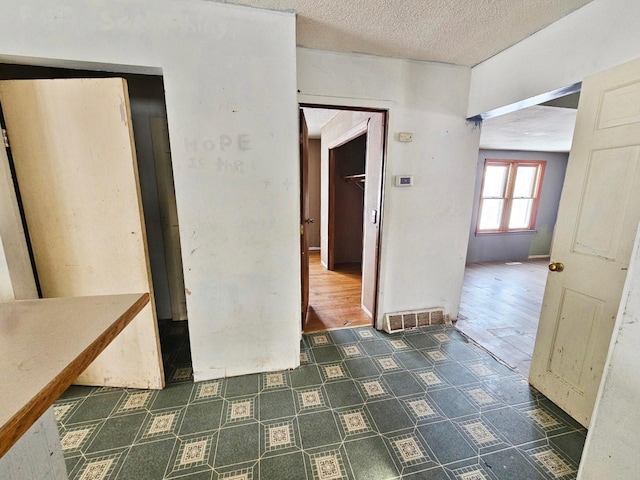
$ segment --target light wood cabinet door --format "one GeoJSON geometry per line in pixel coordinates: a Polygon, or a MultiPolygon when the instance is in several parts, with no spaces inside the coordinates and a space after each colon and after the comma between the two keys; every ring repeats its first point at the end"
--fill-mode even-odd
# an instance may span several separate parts
{"type": "MultiPolygon", "coordinates": [[[[16,80],[0,82],[0,98],[7,126],[19,189],[42,293],[45,298],[149,292],[152,300],[76,381],[80,384],[145,388],[163,388],[164,381],[139,184],[127,86],[124,78],[93,79],[16,80]]],[[[87,319],[77,318],[78,330],[87,319]]]]}

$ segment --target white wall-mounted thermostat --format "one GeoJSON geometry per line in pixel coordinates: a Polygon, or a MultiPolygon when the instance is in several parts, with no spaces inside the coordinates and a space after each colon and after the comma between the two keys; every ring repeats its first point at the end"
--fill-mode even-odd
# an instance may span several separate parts
{"type": "Polygon", "coordinates": [[[413,184],[413,176],[411,175],[396,175],[395,178],[395,185],[398,186],[412,186],[413,184]]]}
{"type": "Polygon", "coordinates": [[[401,142],[411,142],[413,139],[413,134],[409,132],[399,132],[398,135],[398,140],[401,142]]]}

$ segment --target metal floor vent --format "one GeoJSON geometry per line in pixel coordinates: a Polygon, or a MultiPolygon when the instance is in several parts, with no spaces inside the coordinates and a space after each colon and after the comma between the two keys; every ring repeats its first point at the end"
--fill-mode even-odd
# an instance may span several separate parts
{"type": "Polygon", "coordinates": [[[426,309],[400,312],[385,314],[385,320],[383,329],[388,333],[392,333],[418,327],[440,324],[450,324],[449,315],[445,315],[443,307],[434,307],[426,309]]]}

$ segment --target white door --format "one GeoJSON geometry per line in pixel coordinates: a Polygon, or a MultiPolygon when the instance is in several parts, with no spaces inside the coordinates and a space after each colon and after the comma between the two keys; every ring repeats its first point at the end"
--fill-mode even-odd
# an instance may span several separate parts
{"type": "Polygon", "coordinates": [[[361,308],[375,321],[377,293],[378,265],[380,233],[380,222],[382,199],[382,189],[385,129],[385,113],[370,113],[367,134],[365,198],[364,202],[363,235],[361,308]]]}
{"type": "Polygon", "coordinates": [[[640,59],[587,78],[583,82],[573,144],[569,159],[552,248],[551,262],[564,264],[564,271],[549,272],[530,374],[530,383],[582,424],[588,426],[600,382],[640,217],[640,59]]]}
{"type": "MultiPolygon", "coordinates": [[[[17,80],[0,82],[0,98],[7,126],[19,189],[43,297],[57,297],[150,292],[151,301],[130,324],[104,351],[76,381],[80,384],[145,388],[162,388],[164,383],[148,258],[146,235],[142,212],[127,86],[123,78],[96,79],[17,80]]],[[[84,319],[77,318],[79,330],[84,319]]]]}

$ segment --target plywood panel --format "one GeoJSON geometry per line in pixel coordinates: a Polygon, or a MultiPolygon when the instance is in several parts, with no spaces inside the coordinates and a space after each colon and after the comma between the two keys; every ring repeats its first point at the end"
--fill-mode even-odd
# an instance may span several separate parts
{"type": "MultiPolygon", "coordinates": [[[[152,293],[144,224],[142,213],[127,89],[124,79],[68,79],[0,82],[0,97],[3,107],[38,274],[44,297],[58,297],[114,294],[143,291],[152,293]]],[[[134,320],[130,329],[113,343],[78,379],[78,383],[160,389],[163,385],[163,376],[153,301],[134,320]]],[[[78,318],[79,328],[86,319],[78,318]]]]}

